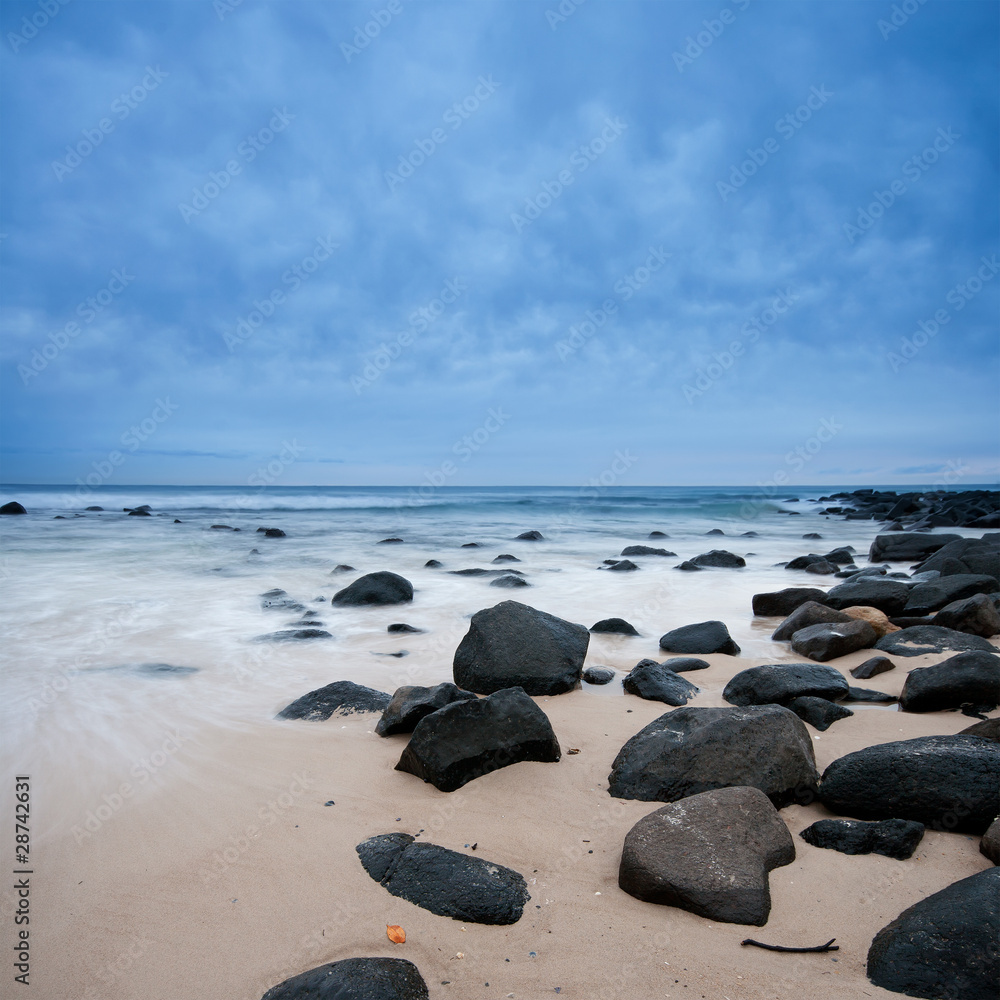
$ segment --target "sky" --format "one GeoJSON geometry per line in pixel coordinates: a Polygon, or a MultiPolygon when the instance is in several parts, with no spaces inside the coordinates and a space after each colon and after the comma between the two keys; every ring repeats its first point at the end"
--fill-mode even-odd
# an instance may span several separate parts
{"type": "Polygon", "coordinates": [[[0,6],[0,273],[2,478],[5,483],[70,483],[90,474],[109,484],[242,484],[271,463],[283,485],[584,485],[603,474],[617,485],[826,484],[984,483],[1000,481],[998,141],[1000,6],[993,2],[851,2],[529,0],[489,3],[378,0],[351,2],[7,0],[0,6]]]}

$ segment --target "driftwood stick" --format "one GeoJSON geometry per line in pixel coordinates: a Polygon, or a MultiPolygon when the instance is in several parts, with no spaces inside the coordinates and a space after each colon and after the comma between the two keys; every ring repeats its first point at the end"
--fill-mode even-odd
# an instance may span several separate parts
{"type": "Polygon", "coordinates": [[[787,947],[785,946],[766,944],[749,938],[742,941],[741,945],[745,946],[749,945],[772,951],[788,953],[820,953],[839,950],[839,946],[832,944],[836,939],[834,938],[822,945],[813,947],[787,947]]]}

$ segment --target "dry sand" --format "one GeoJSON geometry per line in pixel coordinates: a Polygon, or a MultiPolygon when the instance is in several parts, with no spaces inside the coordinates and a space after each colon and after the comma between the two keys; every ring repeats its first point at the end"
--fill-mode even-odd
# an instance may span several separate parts
{"type": "MultiPolygon", "coordinates": [[[[353,956],[402,956],[418,965],[433,998],[623,998],[710,998],[714,1000],[891,997],[865,978],[866,951],[874,934],[908,905],[989,865],[973,836],[929,831],[911,860],[846,855],[810,846],[795,835],[796,861],[771,873],[772,912],[765,928],[716,923],[673,908],[640,902],[617,888],[622,840],[632,824],[659,804],[611,799],[606,788],[611,762],[626,739],[669,708],[659,703],[585,690],[537,700],[549,716],[565,754],[558,764],[522,763],[491,773],[448,795],[393,767],[408,737],[378,738],[373,714],[337,717],[323,723],[261,721],[238,730],[204,730],[183,741],[164,766],[88,837],[63,821],[100,804],[83,797],[62,768],[35,777],[36,816],[52,831],[37,844],[32,921],[32,986],[23,995],[48,1000],[258,1000],[270,986],[316,965],[353,956]],[[365,873],[353,848],[367,836],[401,829],[437,843],[515,868],[528,880],[531,897],[520,922],[507,928],[462,924],[393,897],[365,873]],[[746,936],[783,945],[817,945],[835,936],[841,951],[829,954],[776,954],[739,946],[746,936]],[[394,946],[385,936],[387,923],[405,927],[407,943],[394,946]]],[[[836,757],[871,744],[937,733],[956,733],[975,721],[957,713],[905,714],[890,708],[854,707],[855,715],[812,737],[820,771],[836,757]]],[[[711,656],[711,669],[685,675],[704,690],[694,705],[722,705],[721,690],[736,671],[769,660],[711,656]]],[[[946,657],[897,658],[898,668],[861,684],[898,695],[907,671],[946,657]]],[[[781,810],[793,835],[828,812],[814,805],[781,810]]],[[[621,643],[617,663],[606,642],[587,661],[630,668],[638,657],[621,643]]],[[[844,672],[871,654],[858,652],[835,663],[844,672]]]]}

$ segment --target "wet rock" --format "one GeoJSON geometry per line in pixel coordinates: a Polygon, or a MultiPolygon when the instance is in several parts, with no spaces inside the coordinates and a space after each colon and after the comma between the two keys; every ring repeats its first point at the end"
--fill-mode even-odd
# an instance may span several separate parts
{"type": "Polygon", "coordinates": [[[985,534],[981,539],[968,539],[951,536],[954,540],[945,545],[919,565],[919,571],[938,570],[943,576],[968,573],[988,575],[1000,579],[1000,533],[985,534]]]}
{"type": "Polygon", "coordinates": [[[763,616],[788,616],[800,606],[808,602],[826,604],[826,592],[815,588],[786,588],[780,591],[764,593],[754,595],[752,599],[752,607],[754,615],[763,616]]]}
{"type": "Polygon", "coordinates": [[[500,554],[491,561],[495,564],[500,563],[518,562],[522,561],[512,554],[500,554]]]}
{"type": "Polygon", "coordinates": [[[476,548],[480,547],[480,544],[475,542],[471,542],[467,543],[464,543],[459,547],[464,548],[476,548]]]}
{"type": "Polygon", "coordinates": [[[805,572],[821,575],[831,575],[837,573],[837,566],[826,560],[819,560],[805,567],[805,572]]]}
{"type": "Polygon", "coordinates": [[[351,572],[355,571],[355,567],[345,564],[338,564],[331,572],[331,576],[333,573],[346,572],[351,571],[351,572]]]}
{"type": "Polygon", "coordinates": [[[974,724],[961,731],[959,735],[970,735],[1000,743],[1000,718],[994,718],[985,720],[974,724]]]}
{"type": "Polygon", "coordinates": [[[997,649],[986,639],[934,625],[921,625],[902,629],[878,640],[875,644],[875,648],[882,652],[905,657],[923,655],[927,653],[940,653],[947,650],[958,651],[984,650],[992,653],[997,649]]]}
{"type": "Polygon", "coordinates": [[[473,615],[469,630],[456,650],[453,666],[454,681],[459,687],[481,694],[489,694],[504,688],[519,686],[532,695],[560,694],[575,687],[580,678],[590,636],[586,628],[514,601],[505,601],[492,608],[482,610],[473,615]]]}
{"type": "Polygon", "coordinates": [[[874,607],[888,615],[896,615],[901,614],[908,600],[909,589],[903,582],[877,577],[858,575],[831,589],[826,595],[825,603],[839,610],[856,606],[874,607]]]}
{"type": "Polygon", "coordinates": [[[583,671],[582,678],[585,682],[595,685],[605,685],[611,682],[615,676],[615,672],[613,669],[604,667],[588,667],[583,671]]]}
{"type": "Polygon", "coordinates": [[[893,624],[885,613],[871,607],[854,606],[843,609],[843,613],[852,619],[867,622],[874,630],[878,639],[887,634],[899,630],[899,626],[893,624]]]}
{"type": "Polygon", "coordinates": [[[868,820],[898,818],[918,821],[933,829],[982,834],[995,817],[1000,789],[1000,745],[971,735],[921,737],[871,746],[838,758],[825,770],[820,787],[820,800],[831,812],[868,820]]]}
{"type": "Polygon", "coordinates": [[[1000,613],[991,598],[984,594],[977,594],[962,600],[957,600],[945,606],[934,616],[934,624],[943,627],[989,639],[1000,632],[1000,613]]]}
{"type": "Polygon", "coordinates": [[[833,701],[839,700],[847,694],[848,682],[836,668],[801,663],[763,665],[746,669],[736,674],[727,684],[723,692],[724,699],[732,704],[742,706],[775,704],[786,705],[795,698],[806,696],[818,697],[833,701]]]}
{"type": "Polygon", "coordinates": [[[11,501],[0,506],[0,514],[7,515],[20,515],[27,514],[25,507],[17,501],[11,501]]]}
{"type": "Polygon", "coordinates": [[[1000,868],[993,867],[959,881],[909,907],[875,936],[867,955],[867,975],[874,984],[892,992],[939,1000],[996,1000],[1000,971],[1000,868]]]}
{"type": "Polygon", "coordinates": [[[329,632],[319,628],[297,628],[265,634],[255,637],[254,642],[286,642],[333,638],[329,632]]]}
{"type": "Polygon", "coordinates": [[[257,527],[256,533],[262,533],[265,537],[276,538],[286,537],[286,533],[282,529],[276,528],[257,527]]]}
{"type": "Polygon", "coordinates": [[[793,840],[775,808],[763,793],[752,787],[731,787],[699,793],[656,810],[637,822],[626,836],[619,871],[619,887],[643,901],[678,907],[711,920],[763,926],[770,913],[769,870],[792,863],[796,855],[793,840]]]}
{"type": "Polygon", "coordinates": [[[913,587],[902,613],[906,615],[918,616],[929,614],[943,608],[950,603],[971,597],[976,594],[989,594],[1000,590],[1000,583],[992,576],[981,574],[953,574],[913,587]]]}
{"type": "Polygon", "coordinates": [[[900,706],[904,711],[913,712],[940,711],[957,708],[970,703],[982,712],[992,710],[1000,704],[1000,656],[983,651],[961,653],[937,664],[911,670],[907,676],[900,697],[900,706]]]}
{"type": "MultiPolygon", "coordinates": [[[[149,510],[138,508],[136,509],[128,510],[128,516],[138,516],[147,517],[152,516],[149,510]]],[[[229,530],[240,530],[238,529],[234,529],[224,525],[213,525],[212,528],[217,528],[229,530]]]]}
{"type": "MultiPolygon", "coordinates": [[[[232,531],[239,530],[225,524],[214,524],[210,526],[210,530],[228,530],[232,531]]],[[[149,512],[145,511],[140,508],[129,512],[131,514],[144,514],[149,516],[149,512]]]]}
{"type": "Polygon", "coordinates": [[[814,601],[807,601],[796,608],[778,627],[772,634],[771,639],[778,641],[790,641],[795,632],[814,625],[825,624],[845,623],[851,620],[849,615],[814,601]]]}
{"type": "Polygon", "coordinates": [[[1000,865],[1000,817],[992,823],[983,836],[980,843],[980,852],[995,865],[1000,865]]]}
{"type": "Polygon", "coordinates": [[[854,563],[855,551],[852,546],[844,546],[833,549],[822,557],[828,562],[843,566],[849,565],[854,563]]]}
{"type": "Polygon", "coordinates": [[[725,534],[723,530],[716,528],[714,528],[704,533],[708,536],[721,536],[725,534]]]}
{"type": "Polygon", "coordinates": [[[889,819],[873,822],[855,820],[825,819],[816,822],[801,832],[800,836],[808,843],[816,847],[835,850],[848,855],[877,854],[899,860],[909,859],[921,841],[925,831],[924,825],[913,821],[898,819],[889,819]]]}
{"type": "Polygon", "coordinates": [[[104,508],[100,506],[94,505],[93,506],[89,506],[84,509],[87,511],[104,511],[104,508]]]}
{"type": "Polygon", "coordinates": [[[817,540],[822,539],[823,536],[819,533],[813,532],[802,534],[802,538],[806,540],[817,540]]]}
{"type": "Polygon", "coordinates": [[[661,665],[677,673],[687,672],[709,668],[710,664],[706,661],[695,657],[675,657],[664,661],[661,665]]]}
{"type": "Polygon", "coordinates": [[[792,650],[819,662],[824,662],[874,645],[878,637],[874,628],[867,621],[853,620],[845,623],[813,625],[795,632],[791,641],[792,650]]]}
{"type": "Polygon", "coordinates": [[[415,965],[403,959],[378,957],[380,958],[351,958],[323,965],[290,978],[267,991],[261,1000],[428,1000],[429,995],[426,984],[415,965]]]}
{"type": "Polygon", "coordinates": [[[634,562],[626,559],[616,561],[607,568],[611,571],[636,571],[639,567],[634,562]]]}
{"type": "Polygon", "coordinates": [[[424,568],[438,568],[442,567],[443,563],[436,559],[431,559],[424,563],[424,568]]]}
{"type": "Polygon", "coordinates": [[[879,674],[895,669],[895,665],[887,657],[881,656],[877,656],[866,660],[861,664],[851,669],[850,674],[857,679],[868,679],[879,674]]]}
{"type": "Polygon", "coordinates": [[[648,538],[652,539],[655,538],[666,538],[670,536],[663,532],[658,530],[654,530],[649,533],[648,538]]]}
{"type": "Polygon", "coordinates": [[[818,778],[811,739],[803,723],[790,710],[774,705],[744,708],[711,708],[681,707],[658,718],[629,740],[616,756],[609,778],[609,794],[621,798],[670,802],[708,790],[745,784],[761,789],[778,808],[796,801],[807,800],[815,794],[818,778]]]}
{"type": "Polygon", "coordinates": [[[385,708],[375,730],[378,735],[385,736],[412,732],[418,722],[425,716],[452,703],[476,699],[475,693],[462,690],[450,682],[444,682],[433,687],[405,686],[398,688],[385,708]]]}
{"type": "Polygon", "coordinates": [[[410,582],[397,574],[386,571],[380,571],[362,576],[346,588],[337,592],[332,599],[333,606],[350,606],[389,605],[410,602],[413,598],[413,588],[410,582]]]}
{"type": "Polygon", "coordinates": [[[441,791],[450,792],[487,773],[523,761],[557,762],[561,755],[558,743],[546,715],[520,687],[509,687],[478,700],[456,702],[426,716],[419,721],[395,769],[407,772],[435,785],[441,791]]]}
{"type": "Polygon", "coordinates": [[[787,706],[792,711],[801,719],[819,731],[825,731],[835,722],[853,715],[852,711],[823,698],[811,696],[801,696],[790,701],[787,706]]]}
{"type": "Polygon", "coordinates": [[[420,634],[424,632],[425,630],[415,627],[405,623],[393,623],[387,626],[387,633],[407,633],[420,634]]]}
{"type": "Polygon", "coordinates": [[[529,587],[529,582],[520,576],[512,574],[505,574],[490,581],[490,586],[494,587],[511,589],[529,587]]]}
{"type": "Polygon", "coordinates": [[[877,690],[853,686],[849,686],[847,695],[841,700],[848,702],[864,702],[890,704],[898,701],[897,697],[877,690]]]}
{"type": "Polygon", "coordinates": [[[689,699],[699,692],[698,688],[672,670],[652,660],[641,660],[622,681],[624,690],[646,700],[659,701],[672,706],[686,705],[689,699]]]}
{"type": "Polygon", "coordinates": [[[260,595],[261,603],[261,608],[265,610],[285,610],[289,611],[302,612],[306,610],[304,605],[297,601],[291,599],[285,591],[278,588],[275,588],[260,595]]]}
{"type": "Polygon", "coordinates": [[[494,925],[514,924],[521,918],[524,905],[530,898],[525,880],[520,873],[482,858],[469,856],[434,844],[416,841],[414,837],[401,833],[391,833],[370,838],[357,846],[356,850],[366,871],[393,895],[407,900],[435,914],[466,922],[494,925]]]}
{"type": "Polygon", "coordinates": [[[690,561],[700,567],[738,568],[747,566],[744,558],[724,550],[712,550],[696,556],[690,561]]]}
{"type": "Polygon", "coordinates": [[[538,530],[528,530],[516,536],[516,540],[528,540],[532,541],[543,540],[543,536],[538,530]]]}
{"type": "Polygon", "coordinates": [[[673,629],[660,637],[659,646],[663,651],[688,654],[705,654],[720,653],[736,656],[740,654],[740,648],[732,639],[725,624],[720,621],[707,621],[673,629]]]}
{"type": "Polygon", "coordinates": [[[641,556],[646,555],[669,556],[676,556],[676,553],[667,550],[663,548],[659,548],[642,545],[632,545],[624,548],[620,554],[622,556],[641,556]]]}
{"type": "Polygon", "coordinates": [[[869,552],[869,562],[894,561],[917,562],[928,557],[942,548],[950,542],[961,540],[961,536],[953,534],[936,535],[912,532],[878,534],[872,543],[869,552]]]}
{"type": "Polygon", "coordinates": [[[397,537],[390,537],[381,540],[375,544],[399,544],[403,543],[404,539],[397,537]]]}
{"type": "Polygon", "coordinates": [[[308,693],[290,704],[278,714],[277,718],[322,721],[329,719],[335,712],[340,715],[384,711],[391,699],[387,693],[348,681],[337,681],[308,693]]]}
{"type": "Polygon", "coordinates": [[[593,633],[607,633],[634,636],[640,635],[635,628],[629,623],[623,619],[619,618],[610,618],[599,621],[592,626],[589,631],[593,633]]]}
{"type": "Polygon", "coordinates": [[[689,560],[685,560],[674,568],[684,571],[701,571],[702,568],[689,560]]]}

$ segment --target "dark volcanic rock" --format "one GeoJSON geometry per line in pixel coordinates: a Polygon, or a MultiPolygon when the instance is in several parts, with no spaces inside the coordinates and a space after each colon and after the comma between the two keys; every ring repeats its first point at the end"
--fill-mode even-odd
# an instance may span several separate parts
{"type": "Polygon", "coordinates": [[[679,564],[674,568],[684,571],[701,571],[702,568],[689,560],[686,560],[679,564]]]}
{"type": "Polygon", "coordinates": [[[364,575],[344,589],[336,593],[332,599],[332,605],[339,606],[389,605],[410,602],[413,598],[413,588],[409,581],[395,573],[384,571],[364,575]]]}
{"type": "Polygon", "coordinates": [[[415,965],[403,959],[379,957],[375,958],[351,958],[323,965],[290,978],[268,990],[261,1000],[428,1000],[429,995],[426,984],[415,965]]]}
{"type": "Polygon", "coordinates": [[[706,790],[746,784],[761,789],[778,808],[815,794],[817,778],[812,742],[802,722],[790,710],[774,705],[745,708],[679,708],[656,719],[628,741],[615,758],[609,780],[609,793],[615,797],[653,801],[674,801],[706,790]]]}
{"type": "Polygon", "coordinates": [[[475,542],[471,542],[467,543],[463,543],[460,547],[463,548],[467,548],[480,547],[480,544],[475,542]]]}
{"type": "Polygon", "coordinates": [[[786,570],[803,570],[813,563],[826,561],[823,556],[813,553],[794,558],[785,564],[786,570]]]}
{"type": "Polygon", "coordinates": [[[926,558],[953,541],[961,540],[961,536],[953,534],[938,535],[910,532],[879,534],[872,542],[869,553],[869,562],[895,561],[916,562],[926,558]]]}
{"type": "Polygon", "coordinates": [[[286,537],[286,533],[282,529],[276,528],[272,528],[258,527],[255,532],[265,534],[265,537],[271,537],[275,538],[286,537]]]}
{"type": "Polygon", "coordinates": [[[511,573],[507,573],[491,580],[489,585],[493,587],[512,589],[515,588],[522,588],[531,586],[530,583],[521,576],[511,573]]]}
{"type": "Polygon", "coordinates": [[[805,567],[805,572],[812,573],[818,575],[829,575],[837,573],[837,565],[826,560],[819,560],[805,567]]]}
{"type": "Polygon", "coordinates": [[[933,829],[982,834],[995,816],[1000,788],[1000,745],[971,735],[923,737],[871,746],[836,759],[825,771],[820,788],[820,800],[832,812],[864,819],[904,818],[921,822],[933,829]]]}
{"type": "Polygon", "coordinates": [[[955,538],[919,565],[919,571],[939,570],[943,576],[962,573],[985,574],[1000,579],[1000,533],[986,534],[980,539],[955,538]]]}
{"type": "Polygon", "coordinates": [[[638,636],[639,634],[635,628],[629,623],[623,619],[619,618],[610,618],[599,621],[592,626],[589,631],[593,633],[604,633],[619,634],[633,636],[638,636]]]}
{"type": "Polygon", "coordinates": [[[639,820],[626,835],[619,873],[619,887],[640,900],[674,906],[716,921],[763,926],[770,913],[769,870],[791,863],[795,857],[794,843],[782,819],[765,795],[754,787],[732,787],[703,792],[665,806],[639,820]]]}
{"type": "Polygon", "coordinates": [[[23,505],[16,501],[11,501],[0,506],[0,514],[7,515],[20,515],[27,514],[27,512],[23,505]]]}
{"type": "Polygon", "coordinates": [[[957,600],[945,606],[934,616],[934,624],[943,627],[970,634],[988,638],[1000,633],[1000,613],[991,598],[984,594],[977,594],[962,600],[957,600]]]}
{"type": "Polygon", "coordinates": [[[725,624],[720,621],[708,621],[676,628],[666,633],[659,639],[659,648],[667,652],[694,654],[705,654],[720,653],[736,656],[740,654],[740,648],[732,639],[725,624]]]}
{"type": "Polygon", "coordinates": [[[704,533],[708,536],[722,536],[726,533],[722,529],[714,528],[704,533]]]}
{"type": "Polygon", "coordinates": [[[658,530],[654,530],[649,533],[648,538],[666,538],[670,536],[663,532],[658,530]]]}
{"type": "Polygon", "coordinates": [[[516,536],[516,540],[528,540],[532,541],[543,540],[543,536],[538,530],[528,530],[516,536]]]}
{"type": "Polygon", "coordinates": [[[979,574],[956,574],[940,577],[932,581],[919,584],[911,590],[903,614],[915,616],[925,615],[943,608],[950,603],[971,597],[976,594],[989,594],[1000,590],[1000,584],[995,577],[979,574]]]}
{"type": "Polygon", "coordinates": [[[866,660],[861,664],[851,669],[850,674],[857,679],[867,679],[890,670],[895,669],[895,665],[887,657],[881,656],[876,656],[866,660]]]}
{"type": "Polygon", "coordinates": [[[981,721],[972,725],[961,731],[959,735],[970,735],[1000,743],[1000,718],[995,718],[981,721]]]}
{"type": "Polygon", "coordinates": [[[338,681],[312,691],[294,701],[279,713],[277,718],[322,721],[328,719],[334,714],[347,715],[355,713],[382,712],[391,700],[387,693],[348,681],[338,681]]]}
{"type": "Polygon", "coordinates": [[[355,570],[355,567],[345,564],[339,564],[331,571],[331,575],[335,573],[344,572],[351,572],[355,570]]]}
{"type": "Polygon", "coordinates": [[[646,555],[669,556],[676,556],[676,553],[665,549],[641,545],[632,545],[624,548],[620,554],[622,556],[641,556],[646,555]]]}
{"type": "Polygon", "coordinates": [[[826,592],[815,588],[787,588],[780,591],[753,595],[752,604],[753,614],[760,616],[788,616],[800,606],[807,602],[826,603],[826,592]]]}
{"type": "Polygon", "coordinates": [[[928,653],[940,653],[946,650],[961,651],[983,650],[994,653],[997,649],[986,639],[934,625],[922,625],[906,628],[889,634],[875,642],[875,648],[883,652],[899,656],[916,656],[928,653]]]}
{"type": "Polygon", "coordinates": [[[899,701],[897,697],[877,690],[853,686],[849,686],[848,693],[842,700],[849,702],[859,702],[882,703],[887,704],[899,701]]]}
{"type": "Polygon", "coordinates": [[[623,680],[623,686],[626,691],[647,700],[660,701],[673,706],[686,705],[689,699],[699,692],[698,688],[672,670],[651,660],[642,660],[623,680]]]}
{"type": "Polygon", "coordinates": [[[449,704],[457,702],[475,699],[475,695],[471,692],[464,691],[448,681],[432,687],[406,686],[398,688],[385,708],[375,730],[378,735],[385,736],[412,732],[418,722],[425,716],[449,704]]]}
{"type": "Polygon", "coordinates": [[[874,607],[888,615],[897,615],[902,613],[909,596],[909,588],[903,582],[877,577],[858,575],[831,589],[826,596],[825,603],[839,610],[856,606],[874,607]]]}
{"type": "Polygon", "coordinates": [[[738,568],[747,566],[744,558],[724,550],[712,550],[696,556],[690,561],[700,567],[738,568]]]}
{"type": "Polygon", "coordinates": [[[591,636],[586,628],[514,601],[505,601],[492,608],[482,610],[473,615],[469,630],[456,650],[453,667],[454,681],[461,687],[481,695],[518,685],[531,695],[552,695],[571,690],[578,682],[591,636]]]}
{"type": "Polygon", "coordinates": [[[626,559],[616,561],[607,568],[612,571],[636,571],[639,567],[634,562],[626,559]]]}
{"type": "Polygon", "coordinates": [[[813,696],[837,701],[848,693],[848,682],[836,668],[803,663],[763,665],[746,669],[736,674],[727,684],[723,693],[724,699],[732,704],[742,706],[776,704],[787,704],[793,699],[804,696],[813,696]]]}
{"type": "Polygon", "coordinates": [[[93,506],[89,506],[84,509],[87,511],[104,511],[104,508],[100,506],[95,505],[93,506]]]}
{"type": "Polygon", "coordinates": [[[615,676],[615,672],[612,668],[596,667],[589,667],[583,671],[582,677],[587,683],[595,685],[605,685],[611,682],[615,676]]]}
{"type": "Polygon", "coordinates": [[[521,560],[511,554],[500,554],[491,561],[495,564],[500,563],[520,562],[521,560]]]}
{"type": "MultiPolygon", "coordinates": [[[[128,516],[138,516],[147,517],[152,516],[149,510],[138,508],[136,509],[128,510],[128,516]]],[[[240,529],[234,529],[229,526],[223,525],[213,525],[212,528],[219,528],[221,529],[238,531],[240,529]]]]}
{"type": "Polygon", "coordinates": [[[319,628],[306,627],[279,631],[258,636],[253,640],[259,642],[282,642],[297,641],[326,638],[332,638],[331,633],[319,628]]]}
{"type": "Polygon", "coordinates": [[[980,844],[980,852],[996,865],[1000,865],[1000,818],[997,818],[990,826],[982,838],[980,844]]]}
{"type": "Polygon", "coordinates": [[[827,819],[815,822],[799,834],[808,843],[819,848],[832,849],[848,855],[870,854],[874,853],[899,860],[909,859],[924,835],[925,827],[922,823],[898,819],[888,819],[875,822],[852,820],[827,819]]]}
{"type": "Polygon", "coordinates": [[[867,975],[875,985],[894,992],[934,1000],[995,1000],[1000,979],[1000,868],[993,867],[961,880],[909,907],[877,934],[870,947],[867,958],[867,975]]]}
{"type": "Polygon", "coordinates": [[[439,560],[435,559],[431,559],[424,563],[424,568],[440,568],[443,564],[439,560]]]}
{"type": "Polygon", "coordinates": [[[439,915],[462,921],[493,925],[507,925],[515,923],[521,918],[524,905],[530,898],[525,880],[518,872],[482,858],[469,856],[431,843],[416,842],[414,837],[400,832],[371,837],[357,846],[356,850],[366,871],[392,894],[439,915]]]}
{"type": "Polygon", "coordinates": [[[871,625],[865,620],[853,620],[845,623],[829,624],[819,624],[807,627],[794,633],[791,642],[792,650],[820,662],[825,662],[861,649],[873,647],[879,636],[871,625]]]}
{"type": "Polygon", "coordinates": [[[961,653],[937,664],[911,670],[906,678],[900,697],[900,706],[904,711],[913,712],[942,711],[971,704],[981,711],[993,710],[1000,702],[1000,656],[983,651],[961,653]]]}
{"type": "Polygon", "coordinates": [[[404,539],[397,537],[390,537],[381,540],[375,544],[399,544],[403,543],[404,539]]]}
{"type": "Polygon", "coordinates": [[[810,696],[803,696],[792,699],[787,705],[799,718],[821,732],[826,730],[835,722],[853,715],[852,711],[825,698],[810,696]]]}
{"type": "Polygon", "coordinates": [[[489,772],[522,761],[558,762],[561,755],[558,743],[546,715],[519,686],[497,691],[482,700],[456,702],[426,716],[418,723],[396,766],[397,770],[411,773],[434,785],[441,791],[450,792],[489,772]]]}
{"type": "Polygon", "coordinates": [[[795,609],[778,627],[772,634],[771,639],[778,641],[787,641],[791,639],[795,632],[813,625],[828,623],[845,623],[851,621],[851,617],[840,611],[814,601],[808,601],[795,609]]]}
{"type": "Polygon", "coordinates": [[[387,633],[413,633],[417,634],[425,632],[423,629],[417,628],[405,623],[393,623],[387,626],[387,633]]]}
{"type": "Polygon", "coordinates": [[[278,588],[275,588],[260,595],[261,601],[261,608],[265,610],[283,610],[300,612],[306,610],[304,605],[297,601],[291,599],[285,591],[278,588]]]}
{"type": "Polygon", "coordinates": [[[693,657],[676,657],[664,661],[662,665],[677,673],[687,672],[704,669],[708,669],[710,665],[707,661],[693,657]]]}

